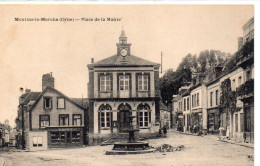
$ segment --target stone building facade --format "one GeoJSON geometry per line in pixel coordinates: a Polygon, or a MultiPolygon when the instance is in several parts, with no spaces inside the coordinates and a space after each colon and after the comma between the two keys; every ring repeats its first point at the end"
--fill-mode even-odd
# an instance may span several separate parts
{"type": "Polygon", "coordinates": [[[100,137],[115,134],[126,133],[130,123],[130,117],[134,116],[133,121],[134,127],[140,129],[139,133],[155,133],[157,129],[156,124],[160,119],[160,112],[159,103],[160,99],[159,82],[159,64],[151,62],[135,56],[131,54],[131,44],[127,42],[127,38],[124,30],[123,29],[119,38],[119,43],[116,44],[117,48],[117,53],[110,57],[88,65],[89,73],[88,94],[90,103],[89,110],[89,131],[90,137],[100,137]]]}

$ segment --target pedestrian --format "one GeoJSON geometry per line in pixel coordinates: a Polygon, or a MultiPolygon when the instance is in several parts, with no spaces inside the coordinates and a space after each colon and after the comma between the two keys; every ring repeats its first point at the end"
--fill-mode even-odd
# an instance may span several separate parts
{"type": "Polygon", "coordinates": [[[166,137],[167,131],[166,125],[164,125],[163,130],[164,137],[166,137]]]}

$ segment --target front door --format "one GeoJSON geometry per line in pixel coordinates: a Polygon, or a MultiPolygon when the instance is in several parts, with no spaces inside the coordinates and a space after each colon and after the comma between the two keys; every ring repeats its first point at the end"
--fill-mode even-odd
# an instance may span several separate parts
{"type": "Polygon", "coordinates": [[[120,133],[127,133],[127,131],[125,130],[129,129],[130,123],[129,116],[131,116],[130,107],[128,104],[124,104],[126,105],[121,105],[119,106],[118,119],[119,123],[118,128],[120,133]]]}
{"type": "Polygon", "coordinates": [[[129,129],[130,123],[129,119],[130,113],[129,109],[128,111],[120,111],[119,114],[119,122],[120,120],[119,128],[119,132],[121,133],[128,132],[125,130],[129,129]]]}

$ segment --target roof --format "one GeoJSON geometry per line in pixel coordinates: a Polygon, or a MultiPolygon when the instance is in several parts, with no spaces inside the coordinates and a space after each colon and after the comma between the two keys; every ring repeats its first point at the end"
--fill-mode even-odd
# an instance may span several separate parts
{"type": "Polygon", "coordinates": [[[166,106],[160,101],[160,110],[163,110],[168,111],[168,107],[166,106]]]}
{"type": "Polygon", "coordinates": [[[31,101],[35,101],[39,96],[41,93],[42,92],[30,92],[25,98],[21,104],[26,105],[31,101]]]}
{"type": "Polygon", "coordinates": [[[84,106],[82,107],[87,108],[89,106],[89,102],[87,98],[70,98],[70,99],[79,105],[84,106]]]}
{"type": "Polygon", "coordinates": [[[102,60],[96,62],[92,64],[89,64],[88,67],[95,66],[158,66],[159,68],[160,64],[152,62],[149,61],[135,56],[133,55],[131,55],[124,57],[118,55],[114,55],[112,56],[111,56],[102,60]]]}
{"type": "Polygon", "coordinates": [[[37,104],[48,89],[50,89],[54,91],[60,95],[60,96],[64,97],[64,98],[72,103],[83,110],[87,109],[86,108],[79,104],[74,101],[62,93],[56,89],[48,85],[47,85],[43,91],[43,92],[40,93],[40,94],[32,106],[29,111],[32,111],[37,104]]]}

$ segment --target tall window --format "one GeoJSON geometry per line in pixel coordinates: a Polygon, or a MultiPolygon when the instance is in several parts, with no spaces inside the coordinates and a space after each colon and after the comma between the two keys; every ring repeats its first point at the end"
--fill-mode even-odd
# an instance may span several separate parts
{"type": "Polygon", "coordinates": [[[218,104],[218,96],[219,98],[218,90],[216,90],[216,107],[218,104]]]}
{"type": "Polygon", "coordinates": [[[138,75],[138,90],[141,91],[148,91],[148,75],[138,75]]]}
{"type": "Polygon", "coordinates": [[[129,75],[120,75],[119,78],[119,86],[120,90],[129,90],[129,75]]]}
{"type": "Polygon", "coordinates": [[[43,137],[33,137],[33,147],[42,147],[43,143],[43,137]]]}
{"type": "Polygon", "coordinates": [[[186,111],[186,99],[184,99],[184,111],[186,111]]]}
{"type": "Polygon", "coordinates": [[[199,93],[197,93],[197,104],[195,105],[199,106],[199,93]]]}
{"type": "Polygon", "coordinates": [[[188,96],[187,101],[187,110],[191,109],[189,108],[190,106],[190,98],[188,96]]]}
{"type": "Polygon", "coordinates": [[[82,124],[82,118],[81,114],[74,114],[73,117],[73,125],[76,126],[81,126],[82,124]]]}
{"type": "Polygon", "coordinates": [[[150,122],[150,114],[149,112],[150,108],[148,104],[140,104],[137,109],[139,113],[139,127],[148,127],[150,122]]]}
{"type": "Polygon", "coordinates": [[[112,114],[111,110],[112,110],[111,106],[107,104],[105,105],[106,104],[102,104],[99,109],[99,121],[100,127],[106,128],[107,127],[111,127],[111,123],[112,119],[110,118],[112,118],[112,114]]]}
{"type": "Polygon", "coordinates": [[[44,108],[47,109],[52,109],[52,98],[50,97],[45,97],[43,98],[44,100],[44,108]]]}
{"type": "Polygon", "coordinates": [[[69,124],[69,115],[67,114],[63,114],[59,115],[59,125],[62,126],[68,126],[69,124]]]}
{"type": "Polygon", "coordinates": [[[213,102],[213,92],[210,92],[210,105],[212,108],[213,102]]]}
{"type": "Polygon", "coordinates": [[[65,107],[65,99],[63,98],[57,98],[57,108],[62,109],[66,108],[65,107]]]}
{"type": "Polygon", "coordinates": [[[50,125],[50,116],[48,115],[41,115],[39,116],[40,120],[40,128],[43,127],[51,126],[50,125]]]}
{"type": "Polygon", "coordinates": [[[111,82],[110,75],[102,75],[104,76],[100,76],[100,91],[110,91],[111,89],[111,82]]]}

